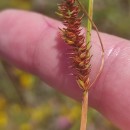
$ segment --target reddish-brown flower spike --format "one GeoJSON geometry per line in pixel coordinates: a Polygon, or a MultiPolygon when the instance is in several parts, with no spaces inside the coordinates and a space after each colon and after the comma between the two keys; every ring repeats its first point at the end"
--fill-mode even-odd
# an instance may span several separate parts
{"type": "Polygon", "coordinates": [[[90,61],[91,57],[89,52],[90,48],[88,48],[86,44],[83,42],[85,42],[85,38],[83,34],[81,34],[81,30],[82,30],[80,26],[81,26],[81,21],[83,16],[79,17],[79,14],[80,10],[78,6],[78,5],[75,4],[75,0],[65,0],[60,4],[58,6],[59,13],[56,13],[63,19],[63,23],[65,26],[64,28],[60,29],[61,36],[63,40],[64,40],[66,44],[70,45],[72,49],[71,48],[72,52],[71,51],[70,56],[72,60],[72,66],[75,71],[74,74],[76,76],[76,80],[80,88],[81,88],[86,91],[88,90],[90,84],[89,75],[91,68],[90,61]]]}

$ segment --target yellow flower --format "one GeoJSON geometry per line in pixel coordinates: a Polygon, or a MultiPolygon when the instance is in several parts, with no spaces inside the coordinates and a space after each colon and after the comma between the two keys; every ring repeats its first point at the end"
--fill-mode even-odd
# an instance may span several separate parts
{"type": "Polygon", "coordinates": [[[32,128],[30,124],[29,123],[25,123],[20,126],[20,130],[32,130],[32,128]]]}
{"type": "Polygon", "coordinates": [[[30,88],[28,89],[32,88],[32,87],[34,83],[34,77],[32,75],[25,73],[20,76],[20,81],[21,85],[25,88],[30,88]]]}
{"type": "Polygon", "coordinates": [[[6,127],[8,123],[8,117],[6,112],[4,111],[0,111],[0,127],[6,127]]]}
{"type": "Polygon", "coordinates": [[[81,112],[80,114],[81,110],[81,109],[79,105],[73,107],[68,115],[68,118],[72,121],[74,121],[80,118],[81,112]]]}
{"type": "Polygon", "coordinates": [[[41,106],[33,109],[32,114],[32,120],[40,122],[41,121],[45,120],[49,117],[50,117],[52,111],[50,110],[52,110],[50,106],[46,105],[48,106],[41,106]]]}
{"type": "Polygon", "coordinates": [[[28,89],[32,88],[35,80],[34,76],[21,70],[14,68],[14,70],[13,71],[16,76],[18,76],[20,84],[22,85],[22,87],[26,88],[30,88],[28,89]]]}

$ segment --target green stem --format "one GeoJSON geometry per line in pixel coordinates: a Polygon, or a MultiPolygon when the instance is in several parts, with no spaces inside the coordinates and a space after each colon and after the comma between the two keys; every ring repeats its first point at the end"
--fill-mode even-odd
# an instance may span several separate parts
{"type": "MultiPolygon", "coordinates": [[[[91,45],[90,46],[91,42],[90,44],[91,38],[92,24],[92,23],[88,18],[87,23],[87,28],[86,39],[87,49],[89,49],[91,45]]],[[[88,0],[88,14],[92,21],[93,13],[93,0],[88,0]]]]}

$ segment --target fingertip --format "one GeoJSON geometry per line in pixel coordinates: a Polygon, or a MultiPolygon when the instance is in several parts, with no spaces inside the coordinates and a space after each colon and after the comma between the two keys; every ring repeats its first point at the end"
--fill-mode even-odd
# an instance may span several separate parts
{"type": "Polygon", "coordinates": [[[48,37],[51,43],[54,39],[52,38],[52,34],[53,36],[55,32],[53,31],[56,30],[56,27],[58,23],[59,25],[58,21],[52,19],[43,15],[32,12],[27,11],[17,10],[9,9],[11,10],[5,10],[0,13],[0,52],[1,56],[17,66],[27,71],[31,71],[30,72],[34,71],[34,65],[33,67],[34,60],[34,55],[36,48],[40,45],[38,44],[43,44],[47,46],[50,44],[46,44],[48,41],[48,37]],[[51,36],[50,34],[51,32],[51,36]]]}

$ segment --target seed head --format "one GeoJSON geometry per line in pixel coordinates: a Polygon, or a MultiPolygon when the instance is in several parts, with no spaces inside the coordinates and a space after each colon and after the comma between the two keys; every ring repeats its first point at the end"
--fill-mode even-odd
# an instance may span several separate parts
{"type": "Polygon", "coordinates": [[[90,84],[89,75],[91,68],[90,62],[91,58],[91,56],[89,52],[90,50],[85,43],[85,38],[84,34],[81,34],[81,21],[83,16],[79,17],[79,14],[80,10],[78,5],[76,5],[75,0],[65,0],[59,5],[58,6],[58,11],[59,11],[58,15],[62,18],[64,26],[65,26],[64,28],[60,29],[60,33],[62,38],[65,42],[67,44],[72,47],[71,52],[72,50],[71,56],[73,69],[75,70],[74,73],[77,82],[81,89],[82,88],[84,90],[88,90],[88,88],[90,84]]]}

